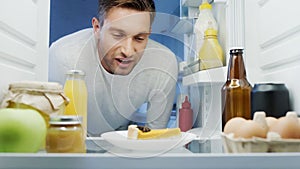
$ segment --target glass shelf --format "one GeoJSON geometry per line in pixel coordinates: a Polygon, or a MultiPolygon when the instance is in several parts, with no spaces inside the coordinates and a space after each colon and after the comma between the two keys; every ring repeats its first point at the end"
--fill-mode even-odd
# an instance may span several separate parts
{"type": "Polygon", "coordinates": [[[227,67],[221,67],[219,68],[214,68],[212,69],[199,71],[189,75],[183,77],[183,84],[184,86],[197,85],[201,84],[202,85],[208,85],[214,83],[223,83],[226,81],[227,71],[227,67]]]}
{"type": "MultiPolygon", "coordinates": [[[[80,154],[62,153],[0,153],[0,168],[7,168],[22,169],[26,168],[53,169],[57,169],[74,168],[78,169],[93,168],[93,169],[100,168],[119,168],[124,169],[141,168],[149,168],[153,169],[160,168],[170,168],[174,169],[189,168],[208,169],[206,168],[214,169],[218,169],[222,168],[226,169],[233,168],[246,169],[255,168],[266,169],[281,168],[298,169],[299,167],[300,152],[292,153],[216,153],[201,153],[189,151],[188,149],[183,148],[179,151],[158,153],[150,157],[142,157],[137,154],[134,157],[134,152],[129,152],[131,156],[122,155],[105,151],[100,151],[93,153],[80,154]]],[[[202,141],[196,140],[191,144],[203,143],[202,141]]],[[[196,144],[194,147],[197,148],[196,144]]]]}

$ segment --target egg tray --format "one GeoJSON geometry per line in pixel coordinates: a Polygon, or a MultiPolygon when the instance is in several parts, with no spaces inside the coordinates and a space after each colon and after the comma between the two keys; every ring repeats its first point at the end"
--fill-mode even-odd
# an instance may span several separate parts
{"type": "Polygon", "coordinates": [[[235,138],[234,139],[233,134],[228,134],[222,133],[221,135],[224,148],[225,152],[228,153],[240,153],[261,152],[300,152],[300,139],[292,139],[272,138],[262,138],[254,137],[250,139],[240,138],[235,138]]]}

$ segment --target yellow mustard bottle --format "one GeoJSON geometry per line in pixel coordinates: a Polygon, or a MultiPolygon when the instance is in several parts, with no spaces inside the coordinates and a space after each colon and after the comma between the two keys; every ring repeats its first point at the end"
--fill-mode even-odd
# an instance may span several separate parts
{"type": "Polygon", "coordinates": [[[225,59],[224,55],[223,50],[218,41],[217,34],[217,30],[216,30],[212,28],[208,28],[205,32],[204,41],[202,46],[199,52],[200,68],[200,70],[204,70],[219,67],[221,67],[225,65],[225,59]]]}
{"type": "Polygon", "coordinates": [[[67,77],[66,80],[64,87],[64,92],[65,94],[70,100],[69,104],[66,107],[64,114],[67,115],[73,115],[82,116],[83,120],[82,126],[86,134],[87,132],[87,89],[86,84],[84,79],[85,75],[84,71],[78,70],[70,70],[66,73],[67,77]]]}

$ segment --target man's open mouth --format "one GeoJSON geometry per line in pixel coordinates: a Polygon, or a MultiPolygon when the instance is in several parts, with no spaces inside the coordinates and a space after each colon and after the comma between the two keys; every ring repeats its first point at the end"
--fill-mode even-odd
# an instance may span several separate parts
{"type": "Polygon", "coordinates": [[[133,60],[132,59],[122,58],[116,58],[116,60],[119,64],[119,67],[124,67],[124,68],[129,66],[130,64],[130,62],[131,64],[133,60]]]}
{"type": "Polygon", "coordinates": [[[126,59],[122,59],[116,58],[117,61],[121,63],[126,64],[130,63],[132,60],[126,59]]]}

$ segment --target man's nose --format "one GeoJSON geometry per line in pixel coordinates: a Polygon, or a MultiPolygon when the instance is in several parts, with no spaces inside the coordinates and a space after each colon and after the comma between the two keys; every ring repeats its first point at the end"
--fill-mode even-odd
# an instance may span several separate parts
{"type": "Polygon", "coordinates": [[[126,57],[130,57],[130,56],[134,55],[135,51],[135,50],[132,38],[128,37],[129,38],[124,39],[122,43],[121,50],[122,53],[126,55],[126,57]]]}

